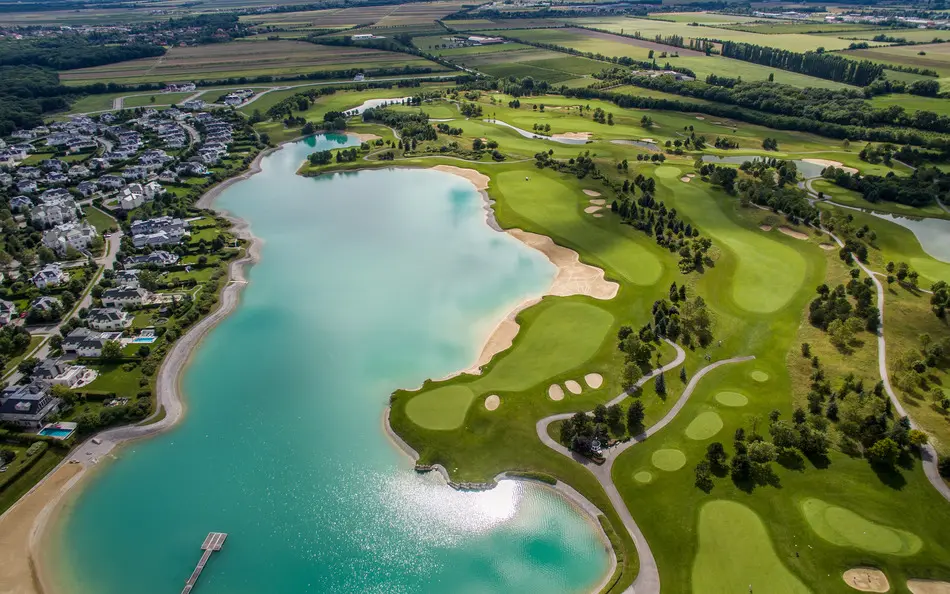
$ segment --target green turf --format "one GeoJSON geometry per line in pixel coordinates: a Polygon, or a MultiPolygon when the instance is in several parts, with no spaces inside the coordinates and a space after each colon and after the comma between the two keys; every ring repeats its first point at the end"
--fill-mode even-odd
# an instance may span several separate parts
{"type": "Polygon", "coordinates": [[[614,321],[614,316],[604,309],[585,303],[558,303],[544,311],[526,333],[521,348],[502,360],[481,380],[476,383],[476,389],[483,392],[524,390],[560,373],[576,368],[593,356],[601,345],[614,321]]]}
{"type": "Polygon", "coordinates": [[[634,474],[634,479],[638,482],[644,484],[649,484],[653,479],[653,474],[648,471],[641,471],[634,474]]]}
{"type": "Polygon", "coordinates": [[[877,553],[906,556],[915,554],[921,549],[922,543],[919,537],[909,532],[875,523],[848,509],[830,504],[820,499],[810,498],[801,503],[802,512],[811,528],[823,539],[840,546],[857,548],[877,553]]]}
{"type": "Polygon", "coordinates": [[[406,408],[406,412],[413,421],[422,427],[439,430],[454,429],[460,426],[464,420],[466,412],[475,396],[471,389],[465,386],[451,385],[426,392],[409,402],[406,408]]]}
{"type": "Polygon", "coordinates": [[[718,433],[723,428],[723,422],[721,417],[716,412],[710,411],[706,411],[695,417],[686,428],[685,433],[688,438],[699,441],[709,439],[718,433]]]}
{"type": "Polygon", "coordinates": [[[654,466],[659,469],[664,471],[671,472],[681,469],[686,463],[686,458],[683,452],[677,449],[661,449],[654,452],[651,459],[654,466]]]}
{"type": "Polygon", "coordinates": [[[777,555],[769,534],[759,516],[752,510],[736,501],[714,500],[703,505],[700,510],[698,526],[699,542],[698,553],[692,566],[692,592],[696,594],[743,594],[747,592],[775,594],[809,594],[810,590],[785,566],[777,555]]]}
{"type": "Polygon", "coordinates": [[[757,370],[750,373],[750,377],[757,382],[762,383],[768,381],[769,375],[763,371],[757,370]]]}
{"type": "Polygon", "coordinates": [[[732,407],[741,407],[748,404],[748,398],[744,395],[736,392],[728,391],[718,392],[715,397],[716,401],[725,406],[732,407]]]}

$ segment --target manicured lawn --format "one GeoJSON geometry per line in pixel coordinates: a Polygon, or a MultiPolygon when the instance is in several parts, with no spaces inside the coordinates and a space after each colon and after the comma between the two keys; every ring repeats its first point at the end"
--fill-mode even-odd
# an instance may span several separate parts
{"type": "Polygon", "coordinates": [[[143,376],[138,366],[127,372],[122,367],[127,364],[103,363],[88,366],[97,370],[99,374],[95,380],[83,389],[84,391],[106,393],[114,393],[119,396],[134,397],[142,388],[139,381],[143,376]]]}
{"type": "Polygon", "coordinates": [[[811,591],[785,567],[776,552],[763,521],[756,513],[740,503],[724,500],[706,502],[700,509],[698,554],[692,568],[693,591],[714,594],[728,594],[744,592],[765,592],[779,594],[807,594],[811,591]]]}
{"type": "Polygon", "coordinates": [[[88,206],[84,208],[85,216],[89,223],[93,225],[100,234],[111,228],[117,228],[118,224],[115,219],[104,212],[93,206],[88,206]]]}
{"type": "MultiPolygon", "coordinates": [[[[41,344],[46,337],[35,335],[31,335],[29,345],[23,353],[9,359],[2,373],[5,375],[15,369],[24,358],[41,344]]],[[[18,304],[18,309],[23,310],[18,304]]]]}
{"type": "Polygon", "coordinates": [[[920,538],[909,532],[875,523],[848,509],[832,505],[820,499],[810,498],[801,503],[802,512],[811,527],[820,537],[839,546],[852,547],[883,554],[907,556],[912,555],[919,551],[922,545],[920,538]]]}
{"type": "Polygon", "coordinates": [[[923,207],[913,207],[902,204],[890,202],[879,202],[873,203],[866,201],[860,193],[843,188],[827,180],[816,180],[811,183],[814,190],[829,196],[832,201],[849,206],[905,216],[914,216],[938,218],[950,218],[950,215],[936,204],[923,207]]]}
{"type": "MultiPolygon", "coordinates": [[[[65,456],[53,450],[47,450],[41,459],[32,466],[28,471],[21,475],[13,482],[5,486],[0,493],[0,514],[6,511],[53,469],[65,456]]],[[[16,459],[15,464],[20,461],[16,459]]]]}

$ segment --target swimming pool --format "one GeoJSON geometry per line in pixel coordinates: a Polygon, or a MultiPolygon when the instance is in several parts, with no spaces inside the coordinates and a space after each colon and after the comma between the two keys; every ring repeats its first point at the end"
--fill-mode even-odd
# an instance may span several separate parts
{"type": "Polygon", "coordinates": [[[77,425],[74,423],[59,423],[57,424],[49,424],[42,428],[38,433],[39,435],[51,437],[63,440],[69,437],[76,429],[77,425]]]}
{"type": "Polygon", "coordinates": [[[130,343],[137,344],[148,344],[153,343],[157,338],[153,336],[140,336],[133,339],[130,343]]]}

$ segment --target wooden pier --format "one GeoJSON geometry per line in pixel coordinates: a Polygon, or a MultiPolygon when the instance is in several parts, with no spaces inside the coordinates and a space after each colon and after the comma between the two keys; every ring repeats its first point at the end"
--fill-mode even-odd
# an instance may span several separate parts
{"type": "Polygon", "coordinates": [[[209,533],[201,546],[201,550],[204,551],[197,565],[191,575],[186,582],[181,594],[190,594],[196,584],[199,577],[212,554],[216,551],[220,551],[228,535],[226,533],[214,532],[209,533]]]}

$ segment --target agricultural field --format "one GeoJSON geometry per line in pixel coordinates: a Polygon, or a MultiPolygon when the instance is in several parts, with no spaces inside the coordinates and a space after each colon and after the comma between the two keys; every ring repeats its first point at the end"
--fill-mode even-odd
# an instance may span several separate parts
{"type": "Polygon", "coordinates": [[[374,23],[383,18],[393,10],[392,6],[363,7],[344,9],[333,9],[252,15],[242,15],[239,20],[249,23],[265,26],[282,27],[281,28],[303,26],[316,28],[327,27],[346,27],[374,23]]]}
{"type": "Polygon", "coordinates": [[[86,84],[96,82],[139,83],[146,82],[164,82],[263,76],[288,76],[328,70],[385,68],[407,66],[431,66],[435,72],[444,68],[427,60],[403,54],[356,47],[332,47],[292,41],[261,41],[257,42],[235,42],[198,47],[172,48],[165,56],[68,71],[60,74],[66,84],[86,84]]]}
{"type": "Polygon", "coordinates": [[[651,13],[648,18],[655,20],[659,20],[680,23],[723,24],[728,24],[754,22],[759,19],[752,17],[740,15],[733,15],[708,12],[662,12],[660,13],[651,13]]]}
{"type": "Polygon", "coordinates": [[[765,34],[732,30],[707,26],[692,26],[687,23],[676,23],[654,20],[623,17],[605,18],[595,18],[565,19],[569,23],[619,33],[633,34],[637,31],[643,37],[651,39],[657,35],[665,36],[678,35],[687,38],[742,42],[798,52],[809,51],[821,46],[830,51],[847,48],[851,42],[846,40],[823,37],[817,38],[811,35],[794,33],[778,34],[765,34]]]}
{"type": "MultiPolygon", "coordinates": [[[[916,111],[929,111],[943,115],[950,115],[950,99],[935,97],[927,97],[905,94],[889,94],[876,96],[869,100],[872,106],[879,108],[883,108],[893,106],[899,106],[905,109],[909,113],[916,111]]],[[[892,72],[888,72],[889,79],[892,72]]]]}
{"type": "Polygon", "coordinates": [[[909,46],[900,46],[885,48],[874,48],[843,51],[838,53],[856,59],[865,59],[879,63],[934,70],[940,75],[939,81],[943,83],[950,81],[950,43],[940,43],[909,46]]]}
{"type": "Polygon", "coordinates": [[[414,44],[425,51],[433,53],[464,67],[474,69],[489,75],[499,77],[513,76],[520,77],[528,76],[553,83],[560,83],[568,80],[586,77],[606,68],[606,63],[517,43],[509,43],[487,46],[442,48],[448,41],[443,37],[421,37],[414,39],[414,44]]]}
{"type": "Polygon", "coordinates": [[[851,37],[853,33],[868,35],[867,40],[874,36],[883,33],[887,34],[890,29],[881,27],[877,28],[869,25],[846,23],[800,22],[777,22],[773,20],[760,21],[734,25],[727,25],[723,27],[733,30],[767,34],[821,34],[833,36],[839,34],[844,38],[851,37]]]}
{"type": "Polygon", "coordinates": [[[950,31],[929,29],[901,29],[885,28],[887,29],[865,30],[850,32],[840,36],[844,38],[851,38],[861,40],[868,40],[878,35],[884,34],[890,37],[903,38],[911,42],[924,43],[935,42],[950,41],[950,31]]]}
{"type": "Polygon", "coordinates": [[[506,31],[503,35],[510,38],[539,43],[548,43],[571,48],[584,52],[598,53],[608,57],[624,56],[643,61],[648,61],[649,51],[653,50],[658,66],[662,68],[668,62],[673,68],[682,67],[689,68],[697,74],[697,78],[704,79],[708,74],[724,75],[735,77],[740,76],[745,80],[767,80],[771,74],[776,82],[794,85],[827,88],[847,88],[848,85],[720,56],[707,56],[700,52],[612,34],[577,28],[561,28],[557,29],[534,29],[506,31]],[[660,55],[664,51],[669,53],[665,58],[660,55]],[[670,57],[670,53],[677,53],[679,57],[670,57]]]}
{"type": "Polygon", "coordinates": [[[554,27],[563,26],[560,21],[553,19],[504,19],[500,20],[480,19],[451,20],[443,21],[444,26],[456,31],[483,30],[514,29],[545,27],[554,27]]]}

